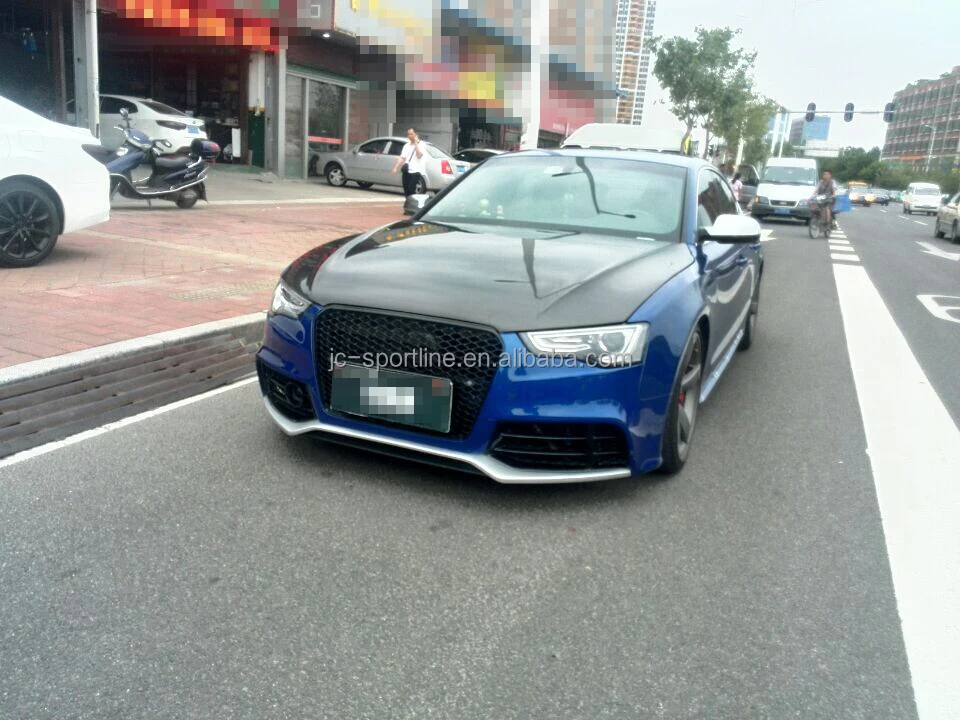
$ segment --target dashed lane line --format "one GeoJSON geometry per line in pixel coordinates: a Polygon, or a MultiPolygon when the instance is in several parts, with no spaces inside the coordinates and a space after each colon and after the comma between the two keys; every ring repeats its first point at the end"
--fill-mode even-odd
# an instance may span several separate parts
{"type": "Polygon", "coordinates": [[[855,254],[840,254],[832,253],[830,258],[834,261],[839,261],[860,262],[859,256],[855,254]]]}

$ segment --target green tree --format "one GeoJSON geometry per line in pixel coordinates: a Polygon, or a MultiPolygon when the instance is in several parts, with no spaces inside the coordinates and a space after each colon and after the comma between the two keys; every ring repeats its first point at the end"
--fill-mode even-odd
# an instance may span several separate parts
{"type": "Polygon", "coordinates": [[[704,157],[716,124],[729,124],[725,114],[726,104],[747,102],[752,92],[750,74],[757,54],[731,47],[731,43],[741,32],[728,28],[709,29],[697,27],[695,40],[679,37],[654,39],[653,46],[657,52],[653,70],[658,82],[668,91],[672,107],[671,111],[686,127],[684,143],[696,127],[703,127],[707,132],[704,148],[704,157]]]}

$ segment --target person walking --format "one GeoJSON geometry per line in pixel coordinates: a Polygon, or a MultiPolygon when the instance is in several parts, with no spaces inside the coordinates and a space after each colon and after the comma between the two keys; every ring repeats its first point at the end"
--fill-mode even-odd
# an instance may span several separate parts
{"type": "Polygon", "coordinates": [[[416,193],[419,184],[425,192],[427,185],[425,171],[425,156],[426,152],[417,133],[414,128],[409,128],[407,132],[408,141],[404,146],[398,159],[392,170],[392,174],[396,174],[398,170],[402,170],[402,176],[404,195],[408,198],[416,193]]]}

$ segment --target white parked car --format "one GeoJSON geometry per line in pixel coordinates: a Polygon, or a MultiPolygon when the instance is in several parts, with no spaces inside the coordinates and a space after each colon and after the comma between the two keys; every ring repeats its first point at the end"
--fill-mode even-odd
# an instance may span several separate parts
{"type": "MultiPolygon", "coordinates": [[[[363,188],[368,188],[376,184],[402,188],[402,174],[391,172],[408,139],[401,137],[382,137],[368,140],[351,152],[323,153],[318,155],[317,164],[318,174],[322,174],[332,186],[341,187],[351,180],[363,188]]],[[[470,169],[470,163],[458,161],[448,153],[426,141],[422,141],[427,151],[426,170],[427,188],[417,188],[418,194],[428,191],[440,191],[470,169]]]]}
{"type": "Polygon", "coordinates": [[[103,146],[111,151],[119,148],[123,142],[123,133],[115,127],[124,124],[119,110],[127,108],[131,126],[144,133],[152,140],[168,140],[172,146],[165,152],[170,153],[187,152],[195,139],[208,140],[204,120],[192,117],[181,111],[162,103],[153,100],[126,96],[101,95],[100,124],[101,129],[100,133],[103,146]]]}
{"type": "Polygon", "coordinates": [[[50,121],[0,96],[0,266],[23,267],[38,264],[51,253],[60,235],[102,223],[110,218],[109,175],[105,166],[85,150],[84,146],[100,147],[100,142],[87,130],[50,121]]]}
{"type": "Polygon", "coordinates": [[[472,167],[496,155],[503,154],[505,151],[497,149],[487,148],[471,148],[469,149],[462,149],[455,154],[454,158],[460,161],[469,163],[472,167]]]}

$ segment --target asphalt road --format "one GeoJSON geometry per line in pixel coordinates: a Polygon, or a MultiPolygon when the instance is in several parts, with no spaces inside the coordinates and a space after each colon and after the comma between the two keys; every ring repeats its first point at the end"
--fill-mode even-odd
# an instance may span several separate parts
{"type": "MultiPolygon", "coordinates": [[[[512,487],[280,435],[263,412],[256,385],[247,385],[0,469],[0,718],[392,718],[732,718],[907,718],[918,717],[885,539],[828,247],[799,226],[771,223],[759,331],[754,348],[739,355],[701,412],[692,459],[682,474],[667,481],[642,479],[584,486],[512,487]]],[[[936,348],[956,348],[960,325],[933,318],[914,295],[956,291],[957,263],[923,254],[911,239],[922,228],[871,208],[845,217],[844,227],[930,378],[957,418],[960,390],[936,348]]]]}

